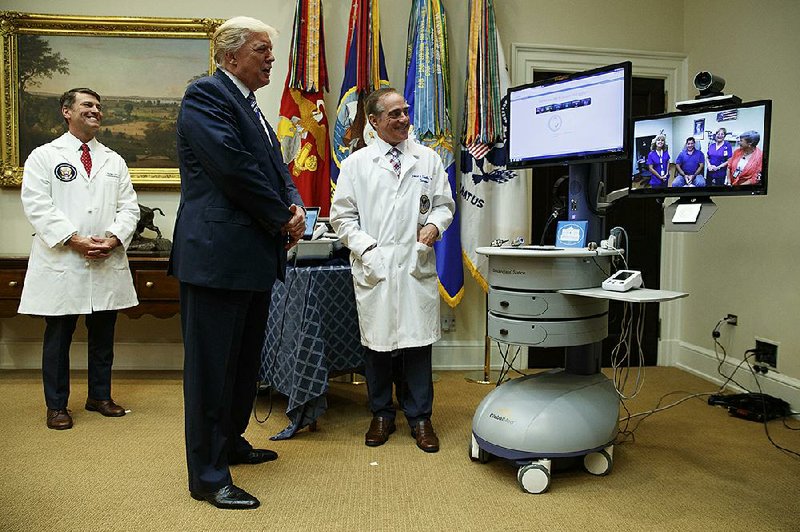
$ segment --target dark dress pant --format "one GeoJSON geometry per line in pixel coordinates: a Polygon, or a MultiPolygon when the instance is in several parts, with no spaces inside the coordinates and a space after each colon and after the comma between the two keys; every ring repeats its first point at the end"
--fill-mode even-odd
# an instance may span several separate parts
{"type": "Polygon", "coordinates": [[[185,432],[189,487],[191,492],[206,494],[232,483],[228,462],[230,454],[245,452],[252,448],[242,435],[246,430],[257,389],[257,376],[260,365],[271,292],[225,290],[180,283],[181,318],[184,346],[184,386],[185,432]]]}
{"type": "MultiPolygon", "coordinates": [[[[69,355],[71,343],[79,315],[45,316],[46,325],[43,344],[42,372],[46,405],[51,409],[67,409],[70,390],[69,373],[69,355]]],[[[117,317],[117,310],[94,312],[84,316],[88,333],[88,397],[97,400],[107,400],[111,398],[111,378],[113,359],[114,330],[117,317]]]]}
{"type": "Polygon", "coordinates": [[[368,389],[369,406],[373,416],[377,416],[394,419],[396,414],[392,399],[392,385],[398,380],[398,400],[410,426],[414,427],[416,423],[430,418],[432,413],[433,395],[432,366],[432,345],[418,347],[402,349],[395,352],[377,352],[370,349],[366,349],[365,366],[365,373],[368,389]],[[401,378],[396,380],[397,372],[401,378]]]}

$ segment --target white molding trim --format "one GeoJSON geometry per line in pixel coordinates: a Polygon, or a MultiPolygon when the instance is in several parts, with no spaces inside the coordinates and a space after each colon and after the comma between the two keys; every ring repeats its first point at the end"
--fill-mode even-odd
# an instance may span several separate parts
{"type": "MultiPolygon", "coordinates": [[[[181,370],[183,366],[183,344],[166,342],[161,343],[117,342],[115,346],[114,370],[181,370]]],[[[432,356],[434,370],[475,370],[484,368],[484,343],[475,341],[440,341],[434,344],[432,356]]],[[[0,340],[0,370],[31,369],[41,369],[42,345],[40,340],[17,340],[8,342],[0,340]]],[[[87,368],[87,343],[83,341],[73,341],[70,353],[70,369],[82,370],[87,368]]],[[[491,359],[491,367],[498,370],[501,366],[502,359],[493,347],[491,359]]],[[[524,349],[525,357],[517,360],[514,367],[527,367],[527,349],[524,349]]]]}
{"type": "MultiPolygon", "coordinates": [[[[758,391],[759,383],[764,393],[780,398],[789,403],[794,412],[800,411],[800,380],[789,377],[779,373],[771,371],[765,375],[758,374],[758,384],[751,372],[744,364],[736,373],[734,378],[740,383],[751,391],[758,391]]],[[[718,372],[719,362],[716,357],[714,351],[696,345],[678,341],[678,348],[674,352],[672,365],[718,385],[722,384],[725,380],[718,372]]],[[[722,365],[721,371],[727,376],[731,375],[743,359],[728,355],[722,365]]],[[[729,389],[738,393],[746,391],[731,383],[729,389]]]]}
{"type": "Polygon", "coordinates": [[[635,50],[594,48],[517,43],[511,43],[512,69],[512,83],[516,85],[533,82],[534,71],[550,71],[577,72],[624,61],[631,61],[633,75],[639,77],[661,79],[665,80],[667,108],[671,109],[675,102],[687,99],[688,75],[688,57],[682,54],[662,52],[647,52],[635,50]]]}
{"type": "MultiPolygon", "coordinates": [[[[176,342],[151,343],[147,342],[115,342],[113,370],[181,370],[183,366],[183,344],[176,342]]],[[[42,344],[40,340],[0,342],[0,370],[29,369],[41,369],[42,344]]],[[[70,369],[81,370],[87,369],[87,341],[73,341],[70,350],[70,369]]]]}
{"type": "MultiPolygon", "coordinates": [[[[476,370],[484,368],[485,362],[484,343],[479,341],[440,341],[433,344],[432,355],[432,365],[434,370],[476,370]]],[[[493,345],[490,360],[490,369],[500,369],[502,365],[502,358],[493,345]]],[[[527,367],[527,347],[524,351],[524,362],[520,356],[515,363],[515,367],[527,367]]]]}

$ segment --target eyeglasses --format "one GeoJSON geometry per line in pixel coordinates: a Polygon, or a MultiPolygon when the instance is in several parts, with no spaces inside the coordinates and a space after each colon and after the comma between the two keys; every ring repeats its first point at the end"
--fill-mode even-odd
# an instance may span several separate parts
{"type": "Polygon", "coordinates": [[[402,117],[409,117],[409,107],[405,107],[401,109],[396,109],[386,114],[386,117],[391,120],[396,120],[402,117]]]}

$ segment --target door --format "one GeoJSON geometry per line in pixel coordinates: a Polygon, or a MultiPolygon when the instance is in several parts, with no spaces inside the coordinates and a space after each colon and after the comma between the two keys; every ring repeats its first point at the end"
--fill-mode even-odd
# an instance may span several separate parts
{"type": "MultiPolygon", "coordinates": [[[[644,286],[656,289],[660,286],[660,258],[663,217],[662,204],[654,198],[631,199],[625,198],[614,205],[608,210],[604,225],[603,233],[606,237],[610,229],[617,226],[624,227],[630,240],[627,244],[629,269],[642,270],[644,286]]],[[[560,203],[566,203],[568,179],[559,180],[569,172],[566,166],[537,168],[532,169],[532,243],[555,244],[556,221],[545,226],[551,214],[560,203]]],[[[633,77],[631,115],[637,117],[665,113],[665,101],[664,80],[633,77]]],[[[642,343],[645,365],[656,365],[659,330],[659,311],[657,302],[642,306],[645,310],[642,343]]],[[[609,335],[603,342],[602,366],[611,367],[611,352],[619,341],[623,315],[623,303],[611,301],[609,305],[609,335]]],[[[539,368],[564,367],[564,349],[529,347],[528,367],[539,368]]],[[[626,160],[608,163],[606,167],[606,184],[608,192],[627,187],[631,173],[631,162],[626,160]]],[[[534,82],[564,74],[559,72],[535,72],[534,82]]],[[[638,345],[634,328],[630,353],[638,353],[638,345]]],[[[634,327],[641,308],[634,308],[634,327]]],[[[566,220],[565,209],[557,219],[566,220]]]]}

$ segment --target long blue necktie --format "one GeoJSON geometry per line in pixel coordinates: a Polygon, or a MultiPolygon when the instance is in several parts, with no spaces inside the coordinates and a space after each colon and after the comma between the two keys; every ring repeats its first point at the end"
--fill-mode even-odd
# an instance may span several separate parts
{"type": "Polygon", "coordinates": [[[268,127],[267,126],[266,121],[259,107],[258,107],[254,93],[251,91],[247,98],[251,106],[259,121],[267,135],[268,140],[272,143],[268,127]]]}

